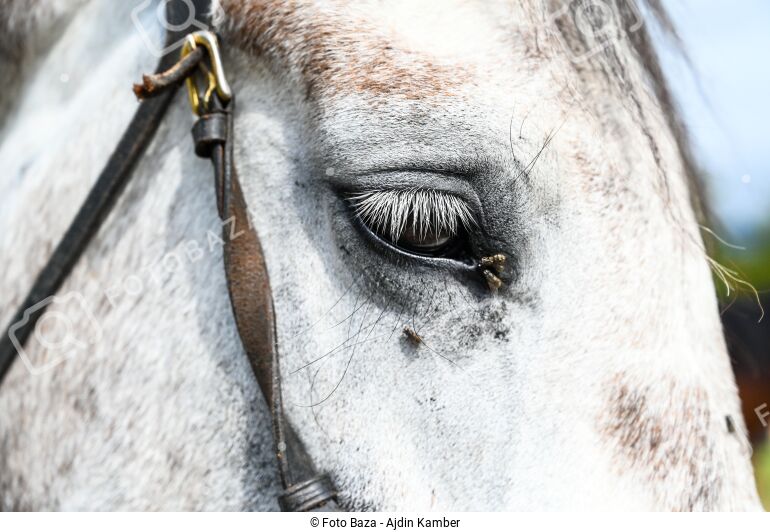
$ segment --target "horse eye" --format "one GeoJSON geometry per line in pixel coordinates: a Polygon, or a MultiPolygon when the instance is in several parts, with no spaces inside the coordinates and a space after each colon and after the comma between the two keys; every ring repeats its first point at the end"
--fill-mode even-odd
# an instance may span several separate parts
{"type": "Polygon", "coordinates": [[[430,257],[453,258],[460,260],[467,255],[468,247],[468,235],[465,229],[459,226],[455,230],[443,227],[435,228],[426,228],[414,223],[410,217],[404,226],[399,236],[395,238],[390,234],[385,232],[380,228],[374,227],[363,220],[363,225],[380,239],[400,250],[413,254],[430,257]]]}
{"type": "Polygon", "coordinates": [[[356,218],[369,234],[375,237],[380,241],[406,253],[438,258],[451,258],[460,259],[467,254],[469,239],[468,229],[475,224],[473,215],[466,202],[455,195],[428,189],[382,190],[360,193],[349,198],[356,218]]]}
{"type": "Polygon", "coordinates": [[[443,229],[435,230],[431,229],[427,231],[421,232],[410,222],[405,228],[401,236],[395,244],[399,247],[422,254],[434,254],[446,249],[453,243],[455,236],[448,231],[443,229]]]}

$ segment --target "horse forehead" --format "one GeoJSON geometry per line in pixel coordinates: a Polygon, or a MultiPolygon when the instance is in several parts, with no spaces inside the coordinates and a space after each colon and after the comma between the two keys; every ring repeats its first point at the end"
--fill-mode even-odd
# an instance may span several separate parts
{"type": "MultiPolygon", "coordinates": [[[[244,48],[295,71],[307,85],[313,96],[344,93],[369,94],[373,96],[400,96],[411,99],[455,93],[461,85],[471,83],[479,61],[498,56],[505,45],[490,14],[495,12],[490,4],[455,0],[443,2],[405,1],[384,2],[370,1],[345,4],[335,2],[263,0],[222,0],[226,32],[244,48]]],[[[505,3],[495,5],[505,10],[505,3]]]]}

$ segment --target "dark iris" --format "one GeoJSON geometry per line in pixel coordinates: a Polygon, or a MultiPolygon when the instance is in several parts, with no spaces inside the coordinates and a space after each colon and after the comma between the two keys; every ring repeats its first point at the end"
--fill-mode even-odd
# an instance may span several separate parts
{"type": "Polygon", "coordinates": [[[398,246],[402,248],[422,254],[432,254],[437,253],[447,248],[454,240],[454,235],[445,230],[435,230],[421,231],[412,224],[408,223],[396,244],[398,246]]]}
{"type": "Polygon", "coordinates": [[[409,255],[419,255],[426,258],[449,259],[465,262],[472,256],[471,238],[468,226],[473,225],[473,216],[464,201],[457,197],[434,191],[421,191],[413,190],[401,191],[400,190],[364,193],[351,197],[351,204],[354,209],[354,216],[366,232],[380,242],[409,255]],[[455,216],[455,220],[448,219],[449,216],[455,216]]]}

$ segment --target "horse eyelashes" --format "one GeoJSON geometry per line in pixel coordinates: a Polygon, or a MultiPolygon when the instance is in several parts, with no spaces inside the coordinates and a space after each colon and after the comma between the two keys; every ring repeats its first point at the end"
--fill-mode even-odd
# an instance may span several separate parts
{"type": "Polygon", "coordinates": [[[357,217],[372,230],[396,243],[407,233],[412,239],[435,240],[437,235],[445,235],[449,238],[469,229],[476,224],[475,218],[465,201],[454,195],[430,189],[413,188],[409,189],[372,190],[348,196],[357,217]]]}

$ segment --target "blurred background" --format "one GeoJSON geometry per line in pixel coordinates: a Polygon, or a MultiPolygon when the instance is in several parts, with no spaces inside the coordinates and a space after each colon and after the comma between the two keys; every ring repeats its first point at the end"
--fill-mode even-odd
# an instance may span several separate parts
{"type": "Polygon", "coordinates": [[[720,306],[727,340],[743,404],[743,411],[754,449],[753,460],[759,489],[766,509],[770,510],[770,446],[768,424],[770,420],[770,59],[770,2],[766,0],[743,0],[736,2],[721,0],[662,0],[683,42],[685,59],[671,41],[650,28],[657,42],[663,65],[691,137],[695,157],[702,170],[711,214],[710,227],[724,242],[712,237],[716,259],[755,287],[756,294],[746,285],[729,292],[719,285],[720,306]],[[762,313],[758,299],[768,314],[760,321],[762,313]]]}

